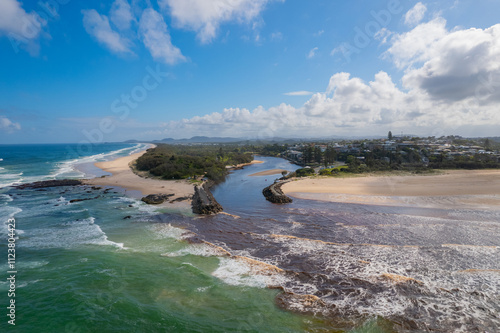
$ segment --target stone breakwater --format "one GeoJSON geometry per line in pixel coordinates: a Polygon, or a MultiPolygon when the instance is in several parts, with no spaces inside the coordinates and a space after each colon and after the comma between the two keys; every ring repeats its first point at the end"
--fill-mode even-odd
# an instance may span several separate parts
{"type": "Polygon", "coordinates": [[[262,192],[266,199],[267,200],[273,203],[278,204],[282,204],[291,203],[293,200],[284,194],[281,188],[283,184],[287,183],[285,182],[279,182],[271,185],[265,188],[262,192]]]}
{"type": "Polygon", "coordinates": [[[192,200],[192,209],[193,213],[198,214],[207,215],[216,214],[223,211],[222,207],[216,200],[211,193],[209,188],[210,186],[206,183],[202,184],[204,185],[199,186],[195,186],[195,193],[192,200]]]}

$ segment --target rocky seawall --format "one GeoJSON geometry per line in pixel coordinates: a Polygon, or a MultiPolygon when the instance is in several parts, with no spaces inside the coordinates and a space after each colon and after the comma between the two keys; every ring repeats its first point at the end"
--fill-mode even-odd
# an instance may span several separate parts
{"type": "Polygon", "coordinates": [[[265,188],[262,192],[266,199],[267,200],[273,203],[278,204],[282,204],[291,203],[293,200],[284,194],[281,188],[283,184],[287,183],[285,182],[279,182],[271,185],[265,188]]]}
{"type": "Polygon", "coordinates": [[[192,200],[192,209],[193,213],[197,214],[206,215],[216,214],[223,211],[222,207],[216,200],[210,191],[210,186],[207,182],[200,186],[195,186],[195,193],[192,200]]]}

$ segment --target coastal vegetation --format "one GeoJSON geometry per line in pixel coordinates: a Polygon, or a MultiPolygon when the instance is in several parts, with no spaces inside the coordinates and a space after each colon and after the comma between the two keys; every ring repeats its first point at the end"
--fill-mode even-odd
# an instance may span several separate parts
{"type": "Polygon", "coordinates": [[[150,149],[138,159],[135,166],[138,171],[148,171],[151,175],[165,179],[184,179],[201,177],[205,177],[216,182],[222,181],[227,173],[227,166],[249,163],[254,159],[251,152],[241,147],[234,145],[172,145],[160,144],[155,148],[150,149]]]}

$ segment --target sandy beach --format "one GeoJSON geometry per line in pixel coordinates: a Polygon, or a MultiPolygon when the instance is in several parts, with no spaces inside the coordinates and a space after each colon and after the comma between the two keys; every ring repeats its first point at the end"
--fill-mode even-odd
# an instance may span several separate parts
{"type": "MultiPolygon", "coordinates": [[[[128,190],[138,191],[144,196],[151,194],[176,194],[169,199],[173,200],[180,197],[191,196],[194,194],[194,186],[187,181],[183,180],[161,180],[149,178],[144,178],[137,175],[130,169],[130,164],[145,153],[147,151],[143,151],[138,153],[116,159],[112,161],[100,162],[93,164],[97,167],[113,175],[100,178],[96,178],[84,181],[86,184],[100,186],[116,186],[124,188],[128,190]]],[[[171,204],[166,203],[167,207],[177,208],[181,209],[186,208],[190,208],[191,201],[187,200],[171,204]]]]}
{"type": "Polygon", "coordinates": [[[440,175],[376,176],[345,178],[310,178],[298,180],[285,184],[282,188],[285,193],[293,197],[307,199],[326,201],[386,205],[414,205],[430,207],[457,206],[461,207],[494,206],[500,206],[500,170],[452,170],[440,175]]]}
{"type": "Polygon", "coordinates": [[[272,170],[267,170],[252,174],[249,176],[261,176],[276,175],[281,174],[283,171],[288,172],[287,170],[281,169],[270,169],[272,170]]]}
{"type": "Polygon", "coordinates": [[[235,170],[240,169],[246,166],[249,166],[255,164],[261,164],[265,162],[258,160],[254,160],[249,163],[244,163],[230,166],[226,166],[226,169],[235,170]]]}

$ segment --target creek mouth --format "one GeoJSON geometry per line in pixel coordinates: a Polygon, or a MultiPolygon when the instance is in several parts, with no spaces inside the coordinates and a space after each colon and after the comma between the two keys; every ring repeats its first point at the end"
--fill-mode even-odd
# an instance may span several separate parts
{"type": "Polygon", "coordinates": [[[207,242],[224,249],[233,255],[253,259],[279,268],[281,277],[268,286],[284,290],[276,299],[277,305],[292,312],[314,314],[331,322],[332,327],[347,330],[361,325],[368,320],[379,318],[382,331],[411,332],[431,331],[448,332],[480,332],[495,331],[500,325],[500,213],[494,206],[489,211],[380,206],[320,202],[297,199],[286,205],[275,205],[266,201],[260,191],[274,179],[247,176],[265,167],[271,169],[283,167],[284,160],[258,157],[266,163],[236,171],[223,183],[213,189],[214,196],[231,216],[222,214],[200,218],[178,219],[176,225],[192,232],[191,242],[207,242]]]}

